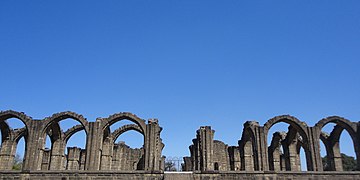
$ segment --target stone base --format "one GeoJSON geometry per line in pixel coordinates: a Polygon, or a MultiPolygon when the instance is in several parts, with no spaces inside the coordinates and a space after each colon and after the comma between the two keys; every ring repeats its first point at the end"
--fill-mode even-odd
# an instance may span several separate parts
{"type": "Polygon", "coordinates": [[[116,172],[112,171],[33,171],[29,172],[11,171],[0,171],[0,179],[5,179],[10,180],[14,179],[27,180],[33,179],[48,180],[90,180],[97,179],[110,180],[114,179],[143,180],[219,180],[236,180],[240,179],[251,180],[289,180],[287,179],[296,180],[340,180],[351,180],[360,179],[360,171],[340,172],[276,172],[264,172],[260,171],[252,172],[237,172],[233,171],[215,172],[164,172],[166,173],[158,172],[139,171],[135,172],[119,171],[116,172]]]}

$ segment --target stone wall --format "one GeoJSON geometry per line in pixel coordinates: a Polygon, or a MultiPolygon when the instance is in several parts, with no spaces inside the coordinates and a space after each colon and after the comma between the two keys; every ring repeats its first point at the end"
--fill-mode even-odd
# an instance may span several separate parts
{"type": "Polygon", "coordinates": [[[92,122],[88,122],[83,116],[73,112],[65,112],[57,113],[41,120],[35,120],[23,113],[9,110],[0,112],[0,128],[2,136],[2,141],[0,151],[0,170],[11,170],[16,151],[16,147],[20,138],[25,138],[25,153],[22,171],[81,170],[93,171],[100,170],[135,171],[139,170],[152,171],[159,171],[164,169],[164,157],[160,156],[164,145],[160,136],[162,129],[159,125],[157,119],[149,119],[147,123],[135,115],[130,113],[117,113],[106,118],[99,118],[92,122]],[[121,134],[131,130],[137,131],[144,136],[144,145],[139,149],[133,149],[123,143],[115,143],[115,141],[121,134]],[[68,154],[65,154],[65,150],[68,139],[74,134],[80,131],[85,131],[86,135],[86,148],[82,149],[77,147],[67,147],[68,154]],[[9,127],[6,120],[11,118],[16,118],[22,121],[26,126],[21,129],[13,129],[9,127]],[[65,119],[73,119],[80,124],[63,131],[60,127],[59,122],[65,119]],[[110,125],[123,120],[128,120],[134,123],[125,125],[112,132],[110,130],[110,125]],[[45,144],[46,136],[49,136],[52,144],[50,149],[45,148],[45,144]]]}
{"type": "Polygon", "coordinates": [[[246,172],[259,171],[292,171],[296,172],[301,171],[300,149],[303,148],[306,156],[306,166],[308,171],[323,171],[324,169],[320,153],[320,140],[325,144],[327,155],[327,163],[329,166],[325,168],[326,171],[343,171],[339,142],[340,136],[343,131],[347,131],[350,135],[353,142],[357,163],[357,170],[360,170],[360,122],[352,122],[344,118],[335,116],[322,119],[312,127],[292,116],[286,115],[273,117],[262,126],[256,121],[245,121],[242,135],[237,146],[229,146],[218,140],[213,140],[215,131],[209,126],[202,126],[197,130],[195,139],[193,139],[193,144],[189,146],[190,152],[190,157],[184,157],[183,171],[242,171],[246,172]],[[287,123],[289,126],[286,132],[276,132],[273,134],[268,134],[270,128],[274,125],[281,122],[287,123]],[[322,133],[322,128],[329,123],[334,123],[335,127],[330,134],[322,133]],[[268,136],[272,136],[271,142],[267,142],[268,136]]]}
{"type": "Polygon", "coordinates": [[[355,180],[360,179],[360,172],[285,172],[245,172],[226,171],[222,172],[200,172],[178,173],[168,173],[156,172],[136,171],[138,172],[128,171],[119,172],[113,171],[45,171],[25,172],[3,171],[0,174],[0,179],[28,180],[32,179],[47,180],[91,180],[95,179],[97,180],[101,179],[106,180],[173,180],[234,180],[242,179],[247,180],[289,180],[287,179],[296,180],[340,180],[338,179],[347,180],[355,180]]]}
{"type": "Polygon", "coordinates": [[[360,166],[360,123],[350,121],[344,118],[335,116],[322,119],[312,127],[294,117],[287,115],[274,117],[261,126],[258,122],[252,121],[245,122],[241,138],[236,146],[229,146],[221,141],[214,139],[215,131],[209,126],[202,126],[196,132],[196,136],[189,147],[190,157],[184,157],[183,171],[189,171],[181,173],[164,173],[164,166],[165,158],[161,153],[164,146],[160,137],[162,129],[156,119],[143,120],[131,113],[117,113],[106,118],[99,118],[93,122],[89,122],[81,115],[71,112],[61,112],[40,120],[35,120],[23,113],[12,111],[1,111],[0,116],[1,145],[0,150],[0,179],[123,179],[208,179],[327,179],[360,179],[360,171],[347,172],[343,171],[339,143],[341,132],[346,131],[350,134],[356,155],[358,170],[360,166]],[[117,143],[115,141],[121,134],[131,130],[137,131],[145,137],[143,147],[136,149],[131,148],[123,142],[117,143]],[[20,138],[24,138],[26,143],[25,155],[22,170],[18,171],[11,171],[17,145],[20,138]],[[80,131],[86,131],[86,149],[76,147],[67,147],[67,154],[65,154],[66,143],[71,136],[80,131]],[[60,127],[59,122],[69,118],[80,123],[64,132],[60,127]],[[325,145],[327,153],[327,171],[323,171],[323,166],[320,154],[320,144],[321,140],[325,145]],[[25,124],[25,128],[17,129],[10,128],[6,121],[11,118],[17,118],[25,124]],[[270,127],[281,122],[287,123],[289,127],[285,131],[269,134],[270,127]],[[305,150],[307,171],[302,173],[299,153],[301,148],[305,150]],[[123,120],[128,120],[134,123],[125,125],[111,132],[110,125],[123,120]],[[330,134],[322,132],[322,128],[329,123],[334,123],[335,127],[330,134]],[[45,136],[50,136],[52,144],[50,149],[45,148],[45,136]],[[268,136],[271,136],[271,142],[267,142],[268,136]]]}

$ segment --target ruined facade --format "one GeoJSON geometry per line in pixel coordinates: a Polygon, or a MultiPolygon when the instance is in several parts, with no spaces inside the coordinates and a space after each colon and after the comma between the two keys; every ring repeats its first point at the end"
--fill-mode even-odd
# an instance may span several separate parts
{"type": "Polygon", "coordinates": [[[159,171],[163,170],[164,162],[164,157],[161,156],[161,152],[164,146],[160,137],[161,128],[156,119],[149,119],[147,123],[135,115],[130,113],[118,113],[105,118],[99,118],[94,122],[88,122],[83,116],[73,112],[63,112],[55,114],[42,120],[34,120],[23,113],[12,111],[4,111],[0,113],[0,128],[2,136],[2,142],[0,152],[0,170],[11,170],[15,156],[17,144],[20,138],[24,137],[25,141],[25,149],[24,160],[22,169],[26,171],[47,170],[110,170],[133,171],[139,170],[150,171],[159,171]],[[133,149],[122,142],[116,144],[115,140],[122,134],[133,129],[143,135],[144,143],[140,149],[133,149]],[[68,147],[65,155],[66,143],[73,134],[83,130],[86,132],[86,148],[82,149],[77,147],[68,147]],[[81,123],[64,132],[60,127],[59,122],[65,119],[72,119],[81,123]],[[11,129],[5,120],[15,117],[25,123],[25,127],[20,129],[11,129]],[[110,130],[110,125],[123,120],[128,120],[134,123],[125,125],[112,132],[110,130]],[[49,136],[52,144],[51,149],[45,148],[45,142],[47,134],[49,136]]]}
{"type": "Polygon", "coordinates": [[[237,146],[229,146],[220,141],[214,139],[214,130],[209,126],[204,126],[197,130],[196,137],[190,147],[190,157],[185,157],[183,171],[243,171],[247,172],[256,171],[272,171],[276,172],[283,171],[292,171],[296,172],[301,171],[300,156],[300,148],[303,148],[306,156],[306,166],[308,171],[323,171],[322,159],[320,155],[320,140],[325,144],[327,155],[327,171],[342,171],[343,169],[339,145],[339,139],[343,130],[347,131],[351,137],[356,155],[357,165],[357,169],[360,170],[360,122],[352,122],[344,118],[335,116],[325,118],[319,121],[314,127],[310,127],[305,123],[292,116],[286,115],[274,117],[261,126],[258,122],[252,121],[245,122],[243,132],[237,146]],[[274,125],[281,122],[287,123],[289,126],[287,132],[276,132],[273,134],[268,134],[270,128],[274,125]],[[322,133],[322,128],[329,123],[335,123],[336,125],[330,134],[322,133]],[[267,142],[268,136],[272,136],[271,142],[267,142]]]}
{"type": "Polygon", "coordinates": [[[162,154],[163,144],[160,135],[162,130],[157,119],[144,120],[131,113],[117,113],[105,118],[98,118],[93,122],[87,121],[83,116],[73,112],[61,112],[40,120],[35,120],[23,113],[9,110],[0,112],[1,145],[0,150],[0,179],[142,179],[322,179],[360,179],[360,171],[344,172],[342,162],[339,145],[340,134],[345,130],[350,134],[356,155],[358,170],[360,170],[360,123],[350,121],[344,118],[335,116],[322,119],[312,127],[294,117],[287,115],[274,117],[261,126],[258,122],[250,121],[244,123],[242,135],[236,146],[230,146],[218,140],[214,140],[214,130],[209,126],[200,127],[190,146],[190,157],[184,157],[183,171],[190,171],[182,173],[164,173],[165,158],[162,154]],[[116,139],[124,133],[131,130],[136,131],[143,135],[143,146],[139,148],[131,148],[123,142],[116,143],[116,139]],[[22,170],[13,172],[12,167],[18,143],[22,137],[25,141],[25,152],[22,170]],[[65,155],[66,144],[70,137],[81,130],[86,132],[86,148],[68,147],[65,155]],[[327,171],[323,171],[323,166],[320,154],[320,144],[321,140],[325,144],[327,155],[327,171]],[[269,130],[272,126],[281,122],[289,124],[288,130],[269,134],[269,130]],[[80,123],[64,131],[60,127],[59,122],[66,119],[72,119],[80,123]],[[24,128],[12,129],[6,121],[14,117],[24,123],[24,128]],[[307,172],[301,172],[300,155],[300,148],[305,149],[307,172]],[[115,123],[124,120],[133,122],[111,131],[109,127],[115,123]],[[329,134],[323,132],[322,128],[329,123],[336,123],[333,131],[329,134]],[[46,135],[50,137],[51,143],[51,148],[45,148],[46,135]],[[271,136],[271,142],[267,142],[268,136],[271,136]]]}

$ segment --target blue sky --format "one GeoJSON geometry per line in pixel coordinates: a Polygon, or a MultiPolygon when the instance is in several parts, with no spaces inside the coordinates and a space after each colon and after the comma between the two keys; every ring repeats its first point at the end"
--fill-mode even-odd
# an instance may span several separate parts
{"type": "MultiPolygon", "coordinates": [[[[236,145],[241,135],[243,124],[246,120],[255,120],[263,124],[269,119],[277,115],[290,114],[312,126],[320,119],[332,115],[343,116],[353,121],[359,121],[360,117],[360,49],[360,0],[338,1],[60,1],[0,1],[0,63],[1,67],[0,110],[12,109],[25,112],[34,118],[41,119],[56,112],[70,110],[84,115],[90,121],[94,121],[96,117],[106,117],[117,112],[132,112],[145,119],[158,118],[163,129],[162,136],[165,146],[163,154],[170,156],[183,156],[189,154],[188,149],[197,128],[203,125],[211,125],[216,131],[215,137],[231,145],[236,145]]],[[[350,141],[346,141],[344,146],[351,146],[350,141]]]]}

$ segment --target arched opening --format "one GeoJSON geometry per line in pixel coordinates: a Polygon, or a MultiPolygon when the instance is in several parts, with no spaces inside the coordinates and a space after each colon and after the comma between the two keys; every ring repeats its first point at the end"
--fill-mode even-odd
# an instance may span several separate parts
{"type": "Polygon", "coordinates": [[[241,165],[240,170],[249,171],[255,171],[259,170],[258,157],[256,146],[256,138],[254,133],[250,127],[245,127],[243,132],[241,140],[239,142],[241,165]]]}
{"type": "MultiPolygon", "coordinates": [[[[303,127],[302,126],[300,121],[293,117],[281,116],[280,117],[276,117],[270,120],[264,125],[266,138],[268,147],[268,154],[269,170],[277,171],[281,170],[292,171],[298,171],[311,169],[312,167],[311,157],[308,143],[308,139],[303,127]],[[280,143],[275,143],[273,135],[277,132],[287,132],[282,136],[284,136],[280,143]],[[303,165],[307,168],[301,168],[301,154],[300,149],[304,149],[303,154],[305,155],[303,165]],[[276,147],[273,146],[276,145],[276,147]]],[[[279,138],[275,139],[275,140],[279,141],[279,138]]]]}
{"type": "Polygon", "coordinates": [[[269,129],[268,136],[267,135],[268,156],[269,170],[274,171],[286,171],[285,162],[284,148],[283,145],[284,141],[287,135],[287,129],[289,128],[289,124],[283,122],[279,122],[271,127],[271,129],[269,129]]]}
{"type": "Polygon", "coordinates": [[[70,137],[66,142],[66,146],[65,151],[66,157],[65,168],[68,170],[84,170],[85,166],[86,150],[85,151],[86,138],[86,134],[84,130],[80,130],[82,131],[77,132],[70,136],[70,137]]]}
{"type": "Polygon", "coordinates": [[[218,162],[215,162],[214,165],[214,170],[217,171],[219,170],[219,166],[218,162]]]}
{"type": "Polygon", "coordinates": [[[44,170],[48,170],[50,166],[51,157],[52,141],[49,135],[47,134],[46,134],[44,142],[44,145],[42,149],[40,149],[40,157],[42,157],[42,160],[39,169],[44,170]]]}
{"type": "Polygon", "coordinates": [[[22,136],[18,141],[17,143],[15,157],[14,156],[14,161],[12,169],[15,170],[22,170],[23,163],[25,154],[26,147],[25,147],[26,145],[25,138],[22,136]]]}
{"type": "Polygon", "coordinates": [[[118,137],[115,141],[114,140],[115,144],[123,143],[127,145],[131,148],[135,149],[138,148],[138,149],[143,148],[144,143],[143,139],[143,135],[138,132],[137,132],[134,130],[131,130],[127,131],[118,136],[118,137]]]}
{"type": "MultiPolygon", "coordinates": [[[[58,119],[50,119],[48,123],[45,127],[43,137],[44,139],[42,151],[40,156],[41,160],[41,170],[79,170],[84,169],[86,155],[85,152],[86,135],[85,128],[82,123],[75,119],[71,117],[64,116],[58,119]]],[[[58,114],[52,115],[54,116],[58,114]]]]}
{"type": "Polygon", "coordinates": [[[101,169],[104,170],[144,170],[144,135],[141,129],[138,124],[130,120],[124,119],[119,120],[121,121],[113,122],[110,126],[105,128],[104,133],[104,139],[101,160],[101,169]]]}
{"type": "Polygon", "coordinates": [[[350,130],[349,128],[343,125],[338,123],[330,122],[325,125],[321,130],[320,139],[320,154],[322,158],[322,165],[324,171],[354,171],[357,169],[357,165],[355,149],[353,142],[353,140],[348,130],[350,130]]]}
{"type": "Polygon", "coordinates": [[[0,169],[5,170],[22,170],[25,159],[24,157],[26,153],[26,145],[27,131],[26,126],[23,121],[17,118],[8,118],[0,121],[1,139],[0,151],[1,155],[0,160],[0,169]]]}
{"type": "Polygon", "coordinates": [[[303,171],[307,171],[306,160],[305,151],[303,147],[301,145],[300,147],[299,155],[300,157],[300,170],[303,171]]]}

